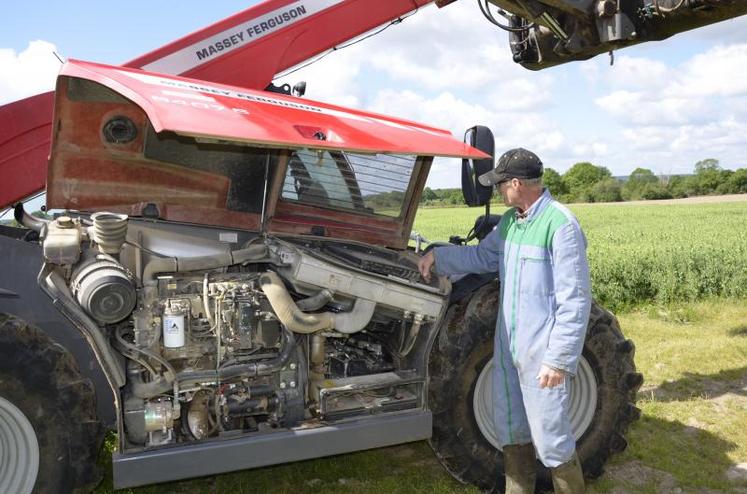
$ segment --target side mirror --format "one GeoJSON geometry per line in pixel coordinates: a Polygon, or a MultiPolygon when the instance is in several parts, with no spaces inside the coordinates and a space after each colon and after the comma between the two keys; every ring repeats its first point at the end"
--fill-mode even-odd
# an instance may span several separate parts
{"type": "Polygon", "coordinates": [[[478,125],[469,129],[465,132],[464,142],[490,155],[492,158],[480,159],[462,159],[462,191],[466,204],[471,207],[478,206],[483,206],[489,202],[493,191],[493,187],[480,184],[477,178],[481,175],[493,169],[494,165],[494,153],[495,143],[492,131],[487,127],[478,125]]]}

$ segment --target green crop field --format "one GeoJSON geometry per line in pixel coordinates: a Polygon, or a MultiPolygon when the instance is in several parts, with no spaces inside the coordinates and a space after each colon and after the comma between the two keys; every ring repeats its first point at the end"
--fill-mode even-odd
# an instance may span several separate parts
{"type": "MultiPolygon", "coordinates": [[[[587,236],[594,297],[611,310],[623,310],[641,303],[668,303],[714,297],[747,297],[747,203],[734,203],[716,204],[574,205],[570,207],[577,216],[587,236]]],[[[481,211],[476,208],[421,209],[416,219],[414,229],[431,241],[445,240],[455,233],[466,235],[481,211]]],[[[503,208],[493,213],[503,213],[503,208]]]]}
{"type": "MultiPolygon", "coordinates": [[[[594,296],[616,312],[626,336],[636,342],[636,365],[646,378],[637,399],[643,415],[628,433],[629,447],[610,461],[603,476],[589,485],[589,492],[601,494],[674,493],[696,494],[747,493],[747,303],[747,202],[735,203],[684,205],[572,205],[588,237],[594,296]]],[[[439,465],[425,442],[411,444],[131,490],[135,493],[210,493],[214,492],[323,493],[478,493],[474,488],[456,483],[439,465]]],[[[444,240],[454,234],[465,235],[480,212],[477,208],[423,209],[416,220],[415,229],[431,240],[444,240]]],[[[95,492],[112,492],[110,472],[95,492]]],[[[101,458],[105,471],[111,469],[107,451],[101,458]]],[[[108,449],[115,443],[110,435],[108,449]]]]}

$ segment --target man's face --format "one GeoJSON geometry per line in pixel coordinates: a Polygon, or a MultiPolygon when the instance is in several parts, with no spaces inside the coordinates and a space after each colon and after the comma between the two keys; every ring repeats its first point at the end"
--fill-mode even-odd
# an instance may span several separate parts
{"type": "Polygon", "coordinates": [[[501,195],[503,199],[504,205],[509,207],[516,206],[517,194],[517,188],[519,184],[518,179],[513,179],[507,180],[497,184],[498,191],[501,195]]]}

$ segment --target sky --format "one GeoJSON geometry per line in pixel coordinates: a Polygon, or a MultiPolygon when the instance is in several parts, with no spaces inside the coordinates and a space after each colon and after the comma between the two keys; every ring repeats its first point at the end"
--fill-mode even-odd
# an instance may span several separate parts
{"type": "MultiPolygon", "coordinates": [[[[393,115],[448,129],[459,138],[474,124],[488,125],[494,131],[497,153],[519,146],[534,150],[546,165],[562,173],[581,160],[607,167],[615,176],[625,176],[639,166],[661,174],[691,173],[697,160],[716,157],[725,169],[747,168],[747,16],[678,35],[662,42],[649,43],[616,51],[614,67],[606,54],[585,62],[575,62],[532,73],[512,62],[507,36],[482,18],[475,0],[460,0],[442,9],[430,6],[377,35],[345,49],[337,51],[275,83],[307,81],[306,98],[393,115]]],[[[54,55],[111,64],[120,64],[257,3],[252,1],[164,2],[133,0],[123,3],[72,0],[65,2],[30,0],[5,4],[0,22],[0,104],[52,89],[60,63],[54,55]]],[[[438,159],[426,184],[432,188],[459,187],[458,160],[438,159]]]]}

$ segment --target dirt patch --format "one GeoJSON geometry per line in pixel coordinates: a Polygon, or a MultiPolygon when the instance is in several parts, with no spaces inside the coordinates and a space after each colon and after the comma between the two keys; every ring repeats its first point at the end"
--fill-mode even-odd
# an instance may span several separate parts
{"type": "Polygon", "coordinates": [[[607,467],[607,475],[612,479],[634,492],[638,491],[645,486],[655,486],[655,492],[662,494],[678,494],[683,492],[681,488],[677,485],[676,479],[669,473],[651,468],[637,461],[631,461],[607,467]]]}
{"type": "Polygon", "coordinates": [[[407,445],[403,445],[401,446],[393,447],[389,449],[389,455],[396,458],[409,458],[415,456],[416,452],[411,446],[407,445]]]}
{"type": "Polygon", "coordinates": [[[727,470],[726,475],[729,480],[733,482],[737,482],[742,483],[747,482],[747,462],[743,462],[732,466],[732,467],[727,470]]]}
{"type": "Polygon", "coordinates": [[[747,194],[733,194],[731,195],[707,196],[701,196],[676,199],[656,200],[634,201],[603,203],[594,203],[592,204],[605,205],[650,205],[673,204],[701,204],[716,203],[739,202],[747,202],[747,194]]]}

